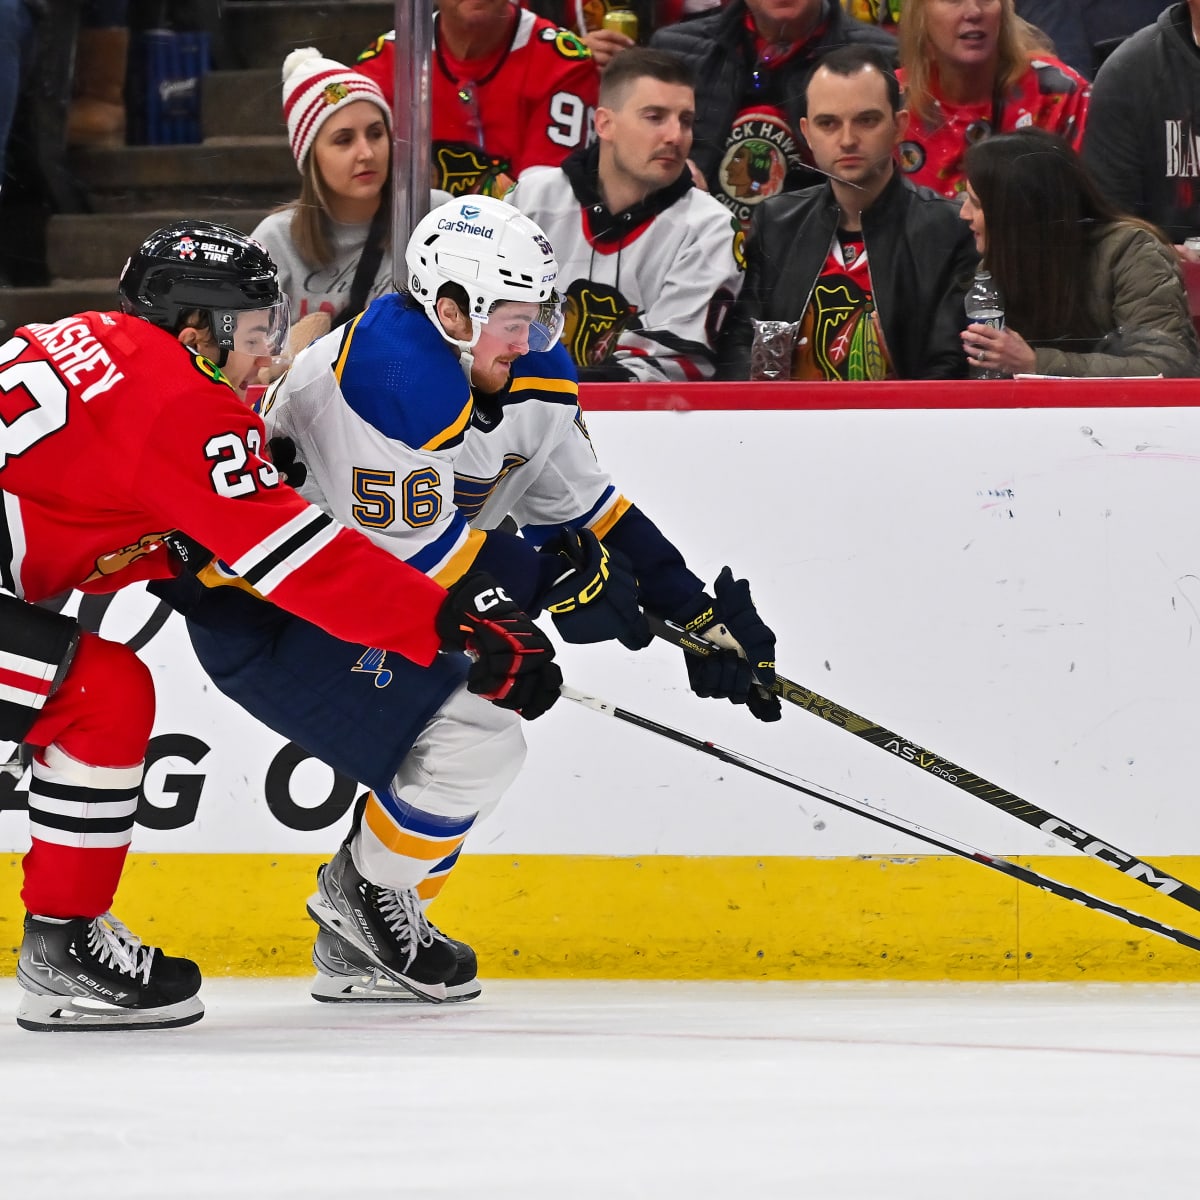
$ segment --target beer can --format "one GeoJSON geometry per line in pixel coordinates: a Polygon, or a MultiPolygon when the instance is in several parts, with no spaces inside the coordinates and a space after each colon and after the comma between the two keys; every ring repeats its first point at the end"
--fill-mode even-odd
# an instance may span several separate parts
{"type": "Polygon", "coordinates": [[[631,10],[623,9],[609,9],[604,15],[601,26],[605,29],[615,30],[627,36],[633,41],[637,41],[639,24],[637,14],[631,10]]]}

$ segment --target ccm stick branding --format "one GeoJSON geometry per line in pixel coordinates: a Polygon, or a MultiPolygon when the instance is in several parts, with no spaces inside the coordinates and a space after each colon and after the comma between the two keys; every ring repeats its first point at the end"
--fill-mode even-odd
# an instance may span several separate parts
{"type": "MultiPolygon", "coordinates": [[[[1047,816],[1037,827],[1074,846],[1083,853],[1103,861],[1165,894],[1171,894],[1183,885],[1181,881],[1169,876],[1159,876],[1145,863],[1082,830],[1076,828],[1054,816],[1047,816]]],[[[978,778],[914,745],[895,738],[883,743],[884,749],[952,783],[969,782],[978,778]]]]}
{"type": "MultiPolygon", "coordinates": [[[[1182,882],[1170,876],[1159,876],[1145,863],[1082,830],[1075,828],[1057,817],[1048,815],[1037,827],[1074,846],[1083,853],[1101,860],[1169,896],[1183,886],[1182,882]]],[[[871,726],[856,715],[813,692],[786,681],[780,681],[777,690],[783,698],[804,708],[837,726],[860,732],[870,731],[871,726]]],[[[952,783],[984,782],[965,770],[909,742],[893,736],[888,740],[875,743],[894,755],[952,783]]]]}
{"type": "MultiPolygon", "coordinates": [[[[1169,896],[1189,886],[1171,876],[1158,873],[1147,863],[1069,824],[949,761],[945,760],[817,694],[778,675],[773,691],[785,699],[895,755],[969,792],[1072,845],[1082,852],[1169,896]],[[1028,819],[1035,813],[1041,813],[1041,818],[1028,819]]],[[[712,654],[712,645],[667,625],[670,640],[687,651],[703,655],[712,654]]],[[[1179,898],[1193,907],[1200,907],[1185,895],[1179,898]]]]}

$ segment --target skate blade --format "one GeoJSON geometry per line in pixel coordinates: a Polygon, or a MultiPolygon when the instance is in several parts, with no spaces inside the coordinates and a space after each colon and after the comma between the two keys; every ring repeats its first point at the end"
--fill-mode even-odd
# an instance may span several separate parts
{"type": "MultiPolygon", "coordinates": [[[[309,991],[315,1000],[325,1003],[385,1004],[416,1005],[428,1002],[387,977],[377,977],[368,974],[351,976],[345,975],[332,976],[320,971],[315,977],[309,991]]],[[[456,985],[446,985],[445,1004],[458,1003],[477,998],[483,990],[476,979],[467,983],[456,985]]]]}
{"type": "Polygon", "coordinates": [[[37,1032],[86,1032],[177,1028],[196,1023],[204,1014],[204,1006],[198,995],[173,1004],[151,1009],[130,1009],[81,998],[23,992],[16,1014],[17,1024],[24,1029],[37,1032]]]}
{"type": "MultiPolygon", "coordinates": [[[[310,897],[306,906],[309,917],[323,928],[344,938],[369,958],[376,961],[374,952],[362,936],[356,925],[331,906],[321,893],[317,892],[310,897]]],[[[379,962],[377,969],[401,987],[408,990],[418,1000],[428,1003],[443,1003],[447,998],[447,988],[445,984],[424,984],[409,978],[379,962]]]]}

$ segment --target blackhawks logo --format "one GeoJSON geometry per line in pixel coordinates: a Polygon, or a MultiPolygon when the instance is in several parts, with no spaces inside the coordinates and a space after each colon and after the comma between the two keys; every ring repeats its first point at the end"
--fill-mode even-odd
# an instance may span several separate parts
{"type": "Polygon", "coordinates": [[[335,82],[327,85],[323,88],[321,93],[323,101],[328,105],[335,105],[341,102],[350,94],[346,84],[335,82]]]}
{"type": "Polygon", "coordinates": [[[212,382],[232,387],[231,383],[216,364],[207,358],[197,353],[191,353],[189,357],[193,367],[212,382]]]}
{"type": "Polygon", "coordinates": [[[564,327],[562,340],[578,366],[594,366],[602,364],[611,356],[622,331],[636,319],[636,311],[619,292],[605,284],[598,284],[586,279],[576,279],[567,290],[564,309],[564,327]]]}
{"type": "Polygon", "coordinates": [[[772,109],[740,113],[732,128],[719,167],[714,195],[731,210],[743,228],[748,227],[753,208],[767,198],[783,191],[790,170],[804,164],[800,142],[782,113],[772,109]]]}
{"type": "Polygon", "coordinates": [[[745,233],[734,219],[733,223],[735,230],[733,244],[733,254],[738,270],[746,271],[745,233]]]}
{"type": "Polygon", "coordinates": [[[483,192],[500,198],[513,185],[508,177],[509,165],[507,160],[489,155],[481,149],[464,143],[436,142],[433,148],[433,186],[449,192],[452,197],[483,192]]]}
{"type": "Polygon", "coordinates": [[[565,29],[543,29],[539,35],[541,40],[553,45],[556,51],[564,58],[570,60],[590,59],[592,55],[588,47],[577,34],[565,29]]]}

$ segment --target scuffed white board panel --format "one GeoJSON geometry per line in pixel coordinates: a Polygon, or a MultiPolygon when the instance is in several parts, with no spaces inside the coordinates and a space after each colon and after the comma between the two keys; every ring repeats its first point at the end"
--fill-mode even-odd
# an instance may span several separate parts
{"type": "MultiPolygon", "coordinates": [[[[726,563],[751,580],[760,609],[779,634],[778,663],[787,676],[1142,856],[1200,852],[1195,782],[1200,769],[1200,416],[1188,409],[1007,410],[596,414],[588,420],[599,454],[618,482],[677,542],[706,582],[726,563]]],[[[563,703],[526,730],[531,750],[525,770],[496,813],[471,836],[471,852],[519,853],[827,855],[921,851],[919,844],[596,714],[563,703]]],[[[761,725],[731,706],[691,696],[679,651],[658,642],[636,656],[614,646],[563,648],[564,672],[577,687],[999,853],[1051,851],[1062,845],[801,710],[788,708],[779,724],[761,725]]],[[[266,800],[267,776],[285,744],[215,692],[196,666],[177,617],[142,650],[160,689],[156,735],[195,738],[200,762],[174,756],[151,766],[145,789],[148,802],[169,810],[180,803],[176,789],[198,793],[195,816],[179,829],[138,829],[134,845],[145,850],[319,852],[332,848],[346,823],[336,803],[326,824],[307,832],[281,823],[266,800]]],[[[104,634],[126,639],[154,613],[150,598],[136,590],[116,598],[104,618],[104,634]]],[[[288,786],[294,808],[320,806],[333,783],[328,770],[310,761],[292,772],[288,786]]],[[[25,813],[0,809],[0,847],[27,846],[25,813]]]]}

